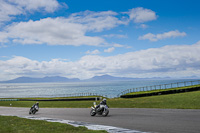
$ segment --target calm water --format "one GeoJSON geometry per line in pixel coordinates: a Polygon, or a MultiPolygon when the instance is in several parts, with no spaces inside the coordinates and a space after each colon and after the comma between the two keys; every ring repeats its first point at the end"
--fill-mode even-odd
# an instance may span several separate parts
{"type": "Polygon", "coordinates": [[[133,88],[141,87],[146,86],[156,85],[173,83],[187,81],[196,81],[193,79],[194,80],[188,79],[182,79],[180,80],[146,80],[126,81],[122,81],[102,82],[83,82],[63,83],[1,83],[0,86],[0,98],[10,98],[31,97],[62,97],[70,95],[68,94],[83,93],[95,93],[106,96],[111,97],[109,98],[115,97],[120,93],[125,90],[133,88]]]}

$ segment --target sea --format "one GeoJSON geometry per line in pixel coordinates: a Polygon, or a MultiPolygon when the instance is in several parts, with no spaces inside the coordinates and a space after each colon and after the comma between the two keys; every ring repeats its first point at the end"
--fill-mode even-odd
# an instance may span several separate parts
{"type": "Polygon", "coordinates": [[[163,79],[156,80],[152,80],[148,79],[150,80],[144,80],[124,81],[117,81],[97,82],[76,82],[48,83],[0,83],[0,98],[19,98],[26,97],[24,98],[35,97],[62,97],[79,96],[98,95],[105,96],[109,98],[113,98],[116,97],[122,92],[128,89],[131,89],[141,87],[158,85],[175,83],[180,82],[193,81],[197,81],[197,83],[200,83],[199,79],[167,79],[163,80],[163,79]]]}

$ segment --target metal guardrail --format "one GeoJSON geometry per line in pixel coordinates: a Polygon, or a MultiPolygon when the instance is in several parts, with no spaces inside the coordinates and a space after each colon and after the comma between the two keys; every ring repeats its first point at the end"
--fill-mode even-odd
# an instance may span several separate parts
{"type": "Polygon", "coordinates": [[[61,97],[79,97],[92,96],[105,97],[107,97],[107,95],[103,95],[95,93],[75,93],[73,94],[63,94],[58,96],[61,97]]]}
{"type": "Polygon", "coordinates": [[[107,95],[105,95],[94,93],[73,93],[71,94],[56,94],[56,96],[54,95],[45,95],[39,96],[31,95],[30,98],[32,97],[33,98],[37,97],[40,98],[40,97],[44,98],[59,97],[73,97],[71,98],[76,97],[88,97],[92,96],[99,97],[107,97],[107,95]]]}
{"type": "Polygon", "coordinates": [[[90,97],[88,98],[69,98],[65,99],[67,98],[63,99],[19,99],[19,101],[92,101],[90,100],[95,101],[101,100],[101,97],[90,97]]]}
{"type": "MultiPolygon", "coordinates": [[[[107,97],[107,95],[103,95],[95,93],[76,93],[72,94],[61,94],[56,96],[57,97],[72,97],[70,98],[76,97],[74,98],[79,97],[88,97],[92,96],[99,97],[107,97]]],[[[0,99],[0,101],[19,101],[19,99],[0,99]]],[[[55,97],[54,95],[46,95],[42,97],[49,97],[47,98],[55,97]]],[[[33,97],[35,96],[30,96],[33,97]]],[[[38,95],[37,97],[39,98],[38,95]]]]}
{"type": "Polygon", "coordinates": [[[67,97],[73,97],[86,96],[100,96],[104,97],[105,96],[95,93],[76,93],[72,94],[65,94],[62,96],[67,97]]]}
{"type": "Polygon", "coordinates": [[[126,95],[124,94],[130,93],[144,91],[150,91],[154,90],[169,89],[183,87],[195,85],[200,85],[200,80],[195,80],[197,81],[189,81],[179,82],[167,84],[165,84],[150,86],[140,87],[136,88],[128,89],[124,91],[117,95],[117,97],[120,97],[122,95],[126,95]]]}

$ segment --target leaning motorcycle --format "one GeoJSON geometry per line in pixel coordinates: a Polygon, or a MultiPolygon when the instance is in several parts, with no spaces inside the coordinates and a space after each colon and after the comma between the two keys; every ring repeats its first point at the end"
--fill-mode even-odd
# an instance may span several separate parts
{"type": "Polygon", "coordinates": [[[32,106],[29,112],[29,114],[34,114],[39,111],[39,107],[38,106],[34,106],[33,108],[32,106]]]}
{"type": "Polygon", "coordinates": [[[92,105],[90,113],[91,116],[95,116],[96,114],[104,116],[107,116],[109,114],[109,110],[107,105],[100,105],[100,107],[96,109],[95,110],[96,106],[96,103],[94,103],[94,108],[92,105]]]}

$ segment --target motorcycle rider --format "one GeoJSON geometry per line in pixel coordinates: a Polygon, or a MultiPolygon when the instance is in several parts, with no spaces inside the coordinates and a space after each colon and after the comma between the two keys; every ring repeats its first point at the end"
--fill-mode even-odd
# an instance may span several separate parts
{"type": "Polygon", "coordinates": [[[29,114],[35,114],[38,110],[39,112],[39,103],[37,101],[31,108],[29,112],[29,114]]]}
{"type": "Polygon", "coordinates": [[[100,103],[100,104],[95,107],[95,111],[100,111],[101,110],[100,105],[107,105],[108,106],[106,102],[106,98],[104,98],[100,103]]]}
{"type": "Polygon", "coordinates": [[[37,102],[30,108],[33,109],[31,108],[36,108],[37,112],[39,109],[39,102],[37,102]]]}

